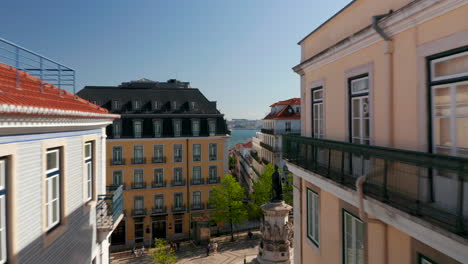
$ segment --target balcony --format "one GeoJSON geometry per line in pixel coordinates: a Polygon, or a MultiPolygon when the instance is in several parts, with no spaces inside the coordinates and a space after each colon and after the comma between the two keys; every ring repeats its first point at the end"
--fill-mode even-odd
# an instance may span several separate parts
{"type": "Polygon", "coordinates": [[[261,162],[259,156],[258,158],[258,153],[253,151],[250,151],[250,154],[252,158],[253,158],[259,163],[261,162]]]}
{"type": "Polygon", "coordinates": [[[167,212],[167,207],[165,206],[158,208],[152,208],[151,213],[152,216],[162,214],[166,214],[167,212]]]}
{"type": "Polygon", "coordinates": [[[272,152],[277,152],[279,151],[277,147],[274,147],[264,142],[260,142],[260,145],[264,148],[272,152]]]}
{"type": "Polygon", "coordinates": [[[205,184],[205,180],[201,178],[199,179],[192,179],[190,183],[192,185],[200,185],[205,184]]]}
{"type": "Polygon", "coordinates": [[[262,161],[262,163],[266,165],[270,163],[267,159],[263,158],[261,159],[262,161]]]}
{"type": "Polygon", "coordinates": [[[468,159],[444,155],[372,146],[347,143],[337,141],[318,139],[296,136],[284,136],[283,154],[285,159],[291,163],[349,188],[355,189],[356,179],[362,175],[366,175],[367,179],[364,185],[364,194],[400,210],[416,216],[464,237],[468,235],[468,196],[465,192],[468,177],[468,159]]]}
{"type": "Polygon", "coordinates": [[[209,155],[209,161],[216,161],[217,159],[217,155],[209,155]]]}
{"type": "Polygon", "coordinates": [[[211,184],[215,184],[220,183],[220,177],[211,177],[208,179],[208,183],[211,184]]]}
{"type": "Polygon", "coordinates": [[[185,205],[173,205],[172,210],[172,212],[182,212],[186,211],[185,205]]]}
{"type": "Polygon", "coordinates": [[[122,191],[124,187],[120,186],[116,188],[110,188],[114,190],[108,194],[98,196],[98,200],[96,208],[96,214],[97,230],[100,232],[111,232],[119,223],[123,215],[123,198],[122,191]]]}
{"type": "Polygon", "coordinates": [[[146,209],[140,208],[136,209],[132,209],[132,213],[131,215],[135,217],[144,216],[146,216],[147,212],[146,209]]]}
{"type": "Polygon", "coordinates": [[[166,157],[164,156],[162,157],[154,157],[152,158],[152,162],[153,164],[157,164],[166,163],[166,157]]]}
{"type": "Polygon", "coordinates": [[[182,160],[183,160],[181,156],[175,156],[174,158],[174,162],[182,162],[182,160]]]}
{"type": "Polygon", "coordinates": [[[131,187],[132,185],[132,189],[144,189],[145,187],[145,183],[143,182],[132,182],[131,187]]]}
{"type": "Polygon", "coordinates": [[[274,135],[274,129],[266,129],[265,128],[261,129],[261,131],[262,133],[274,135]]]}
{"type": "Polygon", "coordinates": [[[203,210],[205,209],[205,205],[202,203],[194,203],[193,205],[192,203],[191,210],[195,211],[196,210],[203,210]]]}
{"type": "Polygon", "coordinates": [[[146,158],[144,157],[140,158],[132,158],[132,164],[146,164],[146,158]]]}
{"type": "Polygon", "coordinates": [[[121,160],[114,159],[110,159],[110,165],[125,165],[125,159],[119,159],[121,160]]]}
{"type": "Polygon", "coordinates": [[[174,186],[184,186],[185,184],[185,180],[172,180],[172,181],[171,185],[174,186]]]}
{"type": "Polygon", "coordinates": [[[160,182],[162,181],[153,181],[151,185],[152,188],[161,188],[166,187],[166,181],[164,180],[165,181],[160,182]]]}
{"type": "Polygon", "coordinates": [[[201,161],[201,155],[194,155],[193,158],[193,162],[197,162],[201,161]]]}

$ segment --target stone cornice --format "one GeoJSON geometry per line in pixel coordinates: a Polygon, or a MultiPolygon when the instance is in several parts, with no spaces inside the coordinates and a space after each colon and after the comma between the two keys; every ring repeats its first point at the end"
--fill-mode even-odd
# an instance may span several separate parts
{"type": "Polygon", "coordinates": [[[30,115],[38,116],[40,118],[47,116],[52,116],[53,119],[55,116],[64,117],[80,117],[93,118],[108,119],[110,118],[115,119],[121,116],[114,114],[101,113],[87,112],[72,110],[68,110],[49,108],[38,107],[26,106],[7,104],[0,104],[0,116],[13,114],[30,115]]]}
{"type": "Polygon", "coordinates": [[[80,118],[76,117],[46,116],[32,115],[6,115],[0,114],[0,128],[23,128],[46,127],[94,127],[99,126],[104,127],[110,124],[112,124],[113,118],[88,118],[84,117],[80,118]]]}

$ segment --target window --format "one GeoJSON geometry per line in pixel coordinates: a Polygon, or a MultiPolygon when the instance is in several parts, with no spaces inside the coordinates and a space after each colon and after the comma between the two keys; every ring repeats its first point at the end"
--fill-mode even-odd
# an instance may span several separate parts
{"type": "Polygon", "coordinates": [[[153,196],[155,197],[154,204],[154,208],[157,210],[162,210],[164,207],[164,195],[162,194],[157,195],[153,196]]]}
{"type": "Polygon", "coordinates": [[[155,137],[157,138],[162,136],[162,121],[160,120],[153,120],[153,124],[154,136],[155,137]]]}
{"type": "Polygon", "coordinates": [[[194,162],[199,161],[201,161],[201,144],[193,144],[193,160],[194,162]]]}
{"type": "Polygon", "coordinates": [[[194,192],[193,193],[193,208],[200,208],[201,206],[201,193],[200,191],[196,191],[194,192]]]}
{"type": "Polygon", "coordinates": [[[122,146],[113,146],[113,147],[112,161],[113,165],[119,165],[123,164],[123,150],[122,146]]]}
{"type": "Polygon", "coordinates": [[[196,102],[192,101],[190,104],[191,110],[197,110],[198,107],[196,102]]]}
{"type": "Polygon", "coordinates": [[[345,264],[364,264],[364,226],[363,222],[346,211],[343,211],[343,251],[344,255],[343,258],[345,264]]]}
{"type": "Polygon", "coordinates": [[[153,104],[153,109],[155,110],[159,110],[161,106],[160,102],[156,101],[154,101],[153,104]]]}
{"type": "Polygon", "coordinates": [[[217,143],[210,143],[209,146],[209,159],[210,161],[217,160],[217,143]]]}
{"type": "Polygon", "coordinates": [[[47,231],[59,224],[60,220],[60,202],[61,195],[60,180],[61,176],[60,163],[60,149],[51,149],[47,150],[46,157],[47,162],[46,169],[46,217],[47,231]]]}
{"type": "Polygon", "coordinates": [[[156,144],[158,145],[154,145],[154,152],[153,163],[163,163],[164,161],[164,145],[160,144],[156,144]]]}
{"type": "Polygon", "coordinates": [[[200,128],[200,120],[198,119],[193,119],[192,122],[192,135],[195,136],[199,136],[200,128]]]}
{"type": "Polygon", "coordinates": [[[163,168],[156,168],[155,170],[154,168],[154,173],[153,186],[156,187],[160,187],[164,185],[164,172],[163,168]]]}
{"type": "Polygon", "coordinates": [[[139,100],[134,100],[133,104],[135,112],[136,111],[137,111],[141,110],[141,101],[139,100]]]}
{"type": "Polygon", "coordinates": [[[182,124],[181,120],[177,119],[174,119],[173,122],[174,136],[177,137],[181,136],[182,124]]]}
{"type": "Polygon", "coordinates": [[[307,237],[317,246],[319,246],[319,199],[318,194],[311,190],[312,189],[307,189],[307,237]]]}
{"type": "Polygon", "coordinates": [[[323,138],[324,136],[323,107],[323,91],[322,87],[317,87],[319,88],[313,88],[312,91],[312,125],[312,136],[315,138],[323,138]]]}
{"type": "Polygon", "coordinates": [[[174,162],[182,162],[182,144],[174,144],[174,162]]]}
{"type": "Polygon", "coordinates": [[[134,179],[133,188],[135,189],[139,189],[144,188],[144,170],[142,169],[134,169],[134,179]]]}
{"type": "Polygon", "coordinates": [[[123,174],[122,170],[115,170],[117,171],[113,171],[113,185],[118,185],[118,186],[123,184],[123,174]]]}
{"type": "Polygon", "coordinates": [[[177,209],[183,208],[183,194],[181,193],[175,193],[174,196],[174,208],[177,209]]]}
{"type": "Polygon", "coordinates": [[[194,166],[193,169],[193,173],[192,177],[193,177],[192,181],[194,181],[191,183],[196,184],[201,184],[201,166],[194,166]]]}
{"type": "Polygon", "coordinates": [[[362,77],[356,77],[349,80],[350,90],[350,127],[351,131],[350,136],[350,142],[357,144],[370,144],[370,126],[369,91],[369,78],[367,75],[362,77]]]}
{"type": "Polygon", "coordinates": [[[93,163],[93,144],[92,142],[86,142],[84,146],[85,152],[85,156],[84,160],[85,166],[86,173],[85,171],[86,179],[86,189],[85,187],[86,193],[86,199],[87,201],[92,200],[93,196],[93,183],[94,179],[93,172],[94,168],[93,163]]]}
{"type": "Polygon", "coordinates": [[[135,196],[134,199],[134,208],[137,210],[144,209],[144,196],[135,196]]]}
{"type": "Polygon", "coordinates": [[[208,120],[209,132],[209,136],[215,136],[216,134],[216,119],[210,119],[208,120]]]}
{"type": "Polygon", "coordinates": [[[173,105],[172,103],[173,107],[173,110],[177,110],[178,105],[176,101],[173,101],[173,105]]]}
{"type": "Polygon", "coordinates": [[[291,132],[291,121],[286,121],[285,124],[285,132],[291,132]]]}
{"type": "Polygon", "coordinates": [[[144,218],[140,217],[138,218],[134,218],[134,233],[135,243],[142,243],[144,240],[144,218]]]}
{"type": "Polygon", "coordinates": [[[140,120],[134,120],[133,123],[134,133],[134,137],[137,138],[141,138],[142,136],[142,121],[140,120]]]}
{"type": "Polygon", "coordinates": [[[116,138],[120,138],[121,136],[121,130],[122,132],[121,125],[121,120],[115,120],[113,124],[112,129],[113,137],[116,138]]]}
{"type": "Polygon", "coordinates": [[[173,178],[174,184],[178,185],[183,184],[182,173],[182,168],[180,167],[175,167],[174,169],[174,173],[173,178]]]}
{"type": "Polygon", "coordinates": [[[115,111],[116,111],[120,110],[120,102],[117,100],[113,100],[112,103],[112,110],[115,111]]]}
{"type": "Polygon", "coordinates": [[[6,204],[7,196],[6,198],[7,192],[6,184],[7,174],[7,163],[6,159],[0,159],[0,263],[7,263],[7,227],[6,223],[7,215],[7,209],[6,204]]]}
{"type": "Polygon", "coordinates": [[[418,254],[418,264],[436,264],[438,263],[425,256],[421,254],[418,254]]]}
{"type": "Polygon", "coordinates": [[[174,231],[176,234],[184,232],[183,231],[183,216],[185,216],[180,214],[178,215],[174,215],[174,231]]]}
{"type": "Polygon", "coordinates": [[[216,183],[217,181],[217,166],[210,166],[209,169],[209,182],[212,183],[216,183]]]}
{"type": "Polygon", "coordinates": [[[140,164],[144,163],[144,159],[143,146],[141,145],[134,145],[134,159],[133,163],[136,164],[140,164]]]}

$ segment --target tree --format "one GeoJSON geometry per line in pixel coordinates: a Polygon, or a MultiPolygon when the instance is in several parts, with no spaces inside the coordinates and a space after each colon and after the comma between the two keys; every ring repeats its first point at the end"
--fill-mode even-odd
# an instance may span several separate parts
{"type": "Polygon", "coordinates": [[[172,264],[176,262],[177,261],[177,257],[175,255],[174,249],[170,248],[168,248],[168,244],[167,241],[163,240],[164,239],[155,238],[155,247],[151,254],[153,261],[154,264],[172,264]]]}
{"type": "Polygon", "coordinates": [[[234,241],[233,228],[233,223],[240,223],[247,218],[247,212],[246,208],[243,203],[243,199],[245,198],[245,194],[244,190],[241,186],[232,175],[228,174],[223,177],[221,181],[221,185],[213,188],[212,191],[209,202],[214,206],[214,210],[211,215],[214,221],[219,222],[224,222],[229,221],[231,229],[231,241],[234,241]]]}
{"type": "Polygon", "coordinates": [[[286,203],[292,206],[293,206],[293,177],[292,173],[288,173],[286,176],[285,180],[285,184],[283,184],[283,198],[286,203]]]}
{"type": "Polygon", "coordinates": [[[272,164],[268,164],[265,168],[264,174],[260,175],[257,181],[253,183],[253,191],[251,195],[250,199],[253,203],[251,204],[250,216],[257,219],[261,217],[263,213],[261,206],[265,204],[269,201],[271,197],[272,187],[272,175],[274,172],[274,167],[272,164]]]}

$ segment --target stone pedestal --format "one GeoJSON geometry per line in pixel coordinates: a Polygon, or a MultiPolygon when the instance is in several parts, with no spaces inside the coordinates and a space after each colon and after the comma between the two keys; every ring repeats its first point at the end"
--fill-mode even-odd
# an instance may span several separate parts
{"type": "Polygon", "coordinates": [[[270,202],[262,206],[264,213],[264,220],[261,225],[260,229],[262,237],[259,247],[259,252],[257,257],[251,262],[257,264],[269,264],[273,263],[278,264],[292,264],[293,250],[292,246],[293,238],[293,223],[289,221],[289,213],[292,209],[292,207],[288,205],[283,201],[279,202],[270,202]]]}

